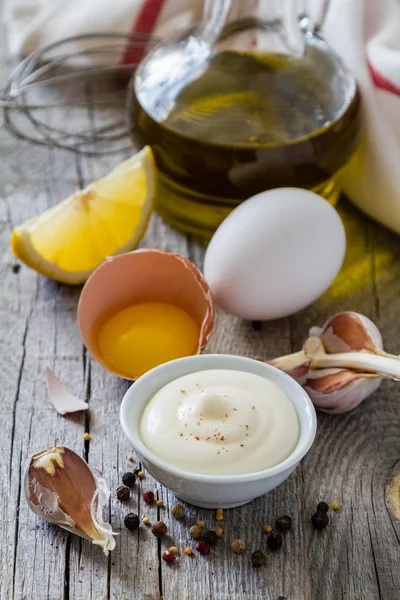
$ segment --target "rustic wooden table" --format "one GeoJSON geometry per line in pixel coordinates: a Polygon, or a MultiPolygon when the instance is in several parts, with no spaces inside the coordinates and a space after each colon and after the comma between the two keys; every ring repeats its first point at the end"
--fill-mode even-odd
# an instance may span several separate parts
{"type": "MultiPolygon", "coordinates": [[[[48,207],[106,171],[123,157],[119,154],[96,159],[18,140],[3,129],[0,133],[0,245],[1,253],[0,414],[2,427],[0,473],[0,599],[98,600],[102,599],[169,600],[279,600],[397,600],[400,596],[400,524],[387,506],[386,488],[400,466],[400,422],[399,387],[386,381],[376,394],[352,413],[341,416],[318,415],[318,437],[309,455],[282,486],[247,506],[225,512],[223,538],[209,556],[181,557],[172,567],[161,560],[161,552],[172,542],[181,549],[190,544],[188,528],[202,518],[207,527],[215,525],[215,512],[188,506],[185,521],[170,519],[169,508],[176,498],[147,475],[136,488],[131,501],[121,504],[114,495],[123,472],[132,465],[127,460],[132,451],[119,426],[118,409],[128,383],[109,375],[84,352],[76,324],[76,308],[80,290],[52,282],[26,268],[17,266],[8,246],[12,227],[48,207]],[[114,530],[120,532],[115,551],[106,558],[96,546],[42,521],[29,511],[24,497],[23,476],[30,454],[56,444],[70,447],[103,472],[113,491],[108,512],[114,530]],[[88,399],[90,410],[67,417],[58,416],[48,401],[43,372],[48,364],[77,396],[88,399]],[[258,570],[251,568],[250,555],[255,548],[265,549],[263,526],[283,514],[290,514],[294,522],[293,530],[286,535],[282,551],[268,554],[268,565],[258,570]],[[130,510],[168,523],[170,537],[159,544],[144,525],[133,534],[123,527],[123,518],[130,510]],[[338,501],[341,508],[331,516],[331,525],[321,533],[314,533],[309,520],[319,500],[338,501]],[[141,493],[153,489],[166,506],[160,509],[143,504],[141,493]],[[229,543],[236,537],[247,541],[247,551],[241,556],[232,554],[229,543]],[[91,441],[83,443],[82,434],[90,430],[91,441]]],[[[373,318],[381,329],[388,351],[400,352],[400,239],[366,219],[344,202],[339,207],[347,229],[349,249],[345,264],[332,290],[311,307],[289,319],[264,324],[261,331],[253,330],[251,324],[218,312],[216,329],[208,350],[269,358],[298,349],[311,325],[322,323],[327,316],[343,309],[355,309],[373,318]]],[[[203,252],[194,242],[174,232],[155,215],[143,244],[188,255],[201,269],[203,252]]],[[[3,76],[9,68],[5,59],[1,64],[3,76]]]]}

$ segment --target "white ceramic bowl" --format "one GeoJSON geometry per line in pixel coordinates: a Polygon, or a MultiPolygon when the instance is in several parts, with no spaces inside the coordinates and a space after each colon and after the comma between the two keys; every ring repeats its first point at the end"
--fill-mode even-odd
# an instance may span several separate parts
{"type": "Polygon", "coordinates": [[[293,471],[312,445],[316,432],[316,416],[314,407],[309,397],[303,389],[295,380],[276,368],[259,361],[239,356],[223,355],[198,355],[175,360],[156,367],[138,379],[125,394],[121,405],[120,416],[122,428],[132,444],[138,456],[146,468],[157,481],[174,492],[181,500],[200,507],[213,508],[230,508],[244,504],[272,490],[284,481],[293,471]],[[255,374],[274,382],[286,393],[296,409],[300,424],[300,437],[294,451],[281,463],[271,468],[248,474],[218,476],[192,473],[173,466],[155,455],[145,446],[140,437],[140,422],[145,406],[158,390],[176,378],[195,372],[210,369],[226,369],[243,371],[255,374]]]}

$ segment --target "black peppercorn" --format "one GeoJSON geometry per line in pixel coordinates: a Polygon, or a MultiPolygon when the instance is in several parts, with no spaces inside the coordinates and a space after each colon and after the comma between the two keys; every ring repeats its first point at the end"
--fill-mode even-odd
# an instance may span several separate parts
{"type": "Polygon", "coordinates": [[[313,525],[315,529],[320,530],[324,529],[329,523],[329,519],[327,514],[325,512],[317,511],[317,512],[313,514],[311,519],[313,525]]]}
{"type": "Polygon", "coordinates": [[[319,503],[317,506],[317,512],[327,513],[329,510],[329,505],[325,502],[319,502],[319,503]]]}
{"type": "Polygon", "coordinates": [[[134,483],[135,483],[136,477],[134,473],[132,472],[125,472],[122,477],[122,481],[124,485],[129,487],[133,487],[134,483]]]}
{"type": "Polygon", "coordinates": [[[137,529],[139,527],[140,521],[138,515],[137,515],[133,513],[129,513],[129,514],[125,516],[124,521],[125,527],[132,531],[137,529]]]}
{"type": "Polygon", "coordinates": [[[123,501],[129,500],[130,494],[130,489],[128,486],[124,485],[117,488],[116,492],[118,500],[123,501]]]}
{"type": "Polygon", "coordinates": [[[212,546],[215,545],[218,540],[218,536],[216,532],[211,530],[207,531],[206,531],[200,536],[200,540],[206,542],[212,546]]]}
{"type": "Polygon", "coordinates": [[[277,529],[284,532],[289,530],[292,526],[292,520],[290,516],[284,515],[285,516],[278,517],[275,522],[275,525],[277,529]]]}
{"type": "Polygon", "coordinates": [[[251,558],[252,564],[255,567],[261,566],[265,564],[267,560],[266,555],[260,550],[256,550],[251,554],[251,558]]]}
{"type": "Polygon", "coordinates": [[[280,533],[272,533],[268,536],[267,540],[267,544],[270,549],[275,551],[276,550],[280,549],[282,545],[282,537],[280,533]]]}

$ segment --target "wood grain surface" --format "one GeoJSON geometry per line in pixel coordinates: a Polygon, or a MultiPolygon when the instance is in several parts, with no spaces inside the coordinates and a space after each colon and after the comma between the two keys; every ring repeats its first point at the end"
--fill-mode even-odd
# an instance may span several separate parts
{"type": "MultiPolygon", "coordinates": [[[[350,414],[336,417],[319,414],[317,439],[309,455],[281,487],[245,506],[225,512],[223,537],[208,557],[183,555],[184,546],[193,545],[187,529],[201,518],[208,528],[216,525],[214,512],[186,506],[186,518],[177,522],[168,512],[176,498],[148,475],[136,486],[130,502],[120,503],[114,494],[124,471],[132,466],[127,459],[132,451],[119,426],[118,409],[128,384],[107,373],[84,352],[76,324],[76,307],[80,289],[53,283],[22,265],[20,269],[9,250],[11,227],[44,210],[116,164],[123,156],[117,155],[96,159],[47,147],[34,146],[0,130],[0,425],[0,596],[1,600],[160,600],[325,600],[398,600],[400,596],[400,525],[386,507],[385,486],[400,467],[400,422],[399,387],[386,381],[375,395],[350,414]],[[120,533],[115,550],[106,558],[96,546],[39,519],[28,508],[24,497],[23,476],[30,454],[57,444],[67,445],[103,472],[112,490],[108,512],[114,530],[120,533]],[[90,410],[65,417],[58,415],[48,401],[43,373],[48,364],[75,394],[89,401],[90,410]],[[283,513],[291,516],[294,523],[280,552],[267,552],[267,564],[258,570],[251,567],[250,554],[254,549],[266,549],[264,526],[283,513]],[[163,519],[169,527],[169,536],[159,543],[143,524],[134,534],[123,527],[124,516],[132,511],[151,520],[163,519]],[[314,532],[309,521],[319,500],[339,502],[340,510],[330,514],[331,524],[323,532],[314,532]],[[145,506],[140,494],[151,489],[164,501],[165,508],[145,506]],[[161,560],[161,553],[173,543],[182,551],[172,567],[161,560]],[[229,546],[233,538],[244,538],[248,547],[243,555],[234,555],[229,546]],[[90,442],[82,442],[85,431],[91,432],[90,442]]],[[[207,351],[270,358],[298,349],[312,324],[321,324],[327,316],[342,309],[353,309],[372,317],[381,329],[387,350],[400,354],[400,238],[378,227],[342,201],[339,208],[346,225],[349,249],[345,264],[335,285],[315,305],[291,318],[264,324],[259,332],[251,324],[218,312],[216,329],[207,351]]],[[[183,253],[202,267],[203,249],[153,217],[143,245],[183,253]]],[[[9,67],[5,60],[1,64],[3,78],[9,67]]]]}

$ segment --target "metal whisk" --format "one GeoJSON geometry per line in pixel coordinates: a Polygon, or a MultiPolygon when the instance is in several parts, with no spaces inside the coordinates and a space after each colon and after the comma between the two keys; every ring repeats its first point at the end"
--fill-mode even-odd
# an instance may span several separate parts
{"type": "Polygon", "coordinates": [[[137,63],[145,52],[157,42],[155,38],[139,34],[95,33],[67,38],[36,51],[22,61],[14,70],[0,99],[0,108],[4,109],[4,126],[14,135],[37,144],[54,146],[72,151],[94,155],[123,151],[131,147],[128,141],[128,128],[125,116],[125,106],[127,85],[137,63]],[[121,62],[121,55],[126,59],[121,62]]]}

